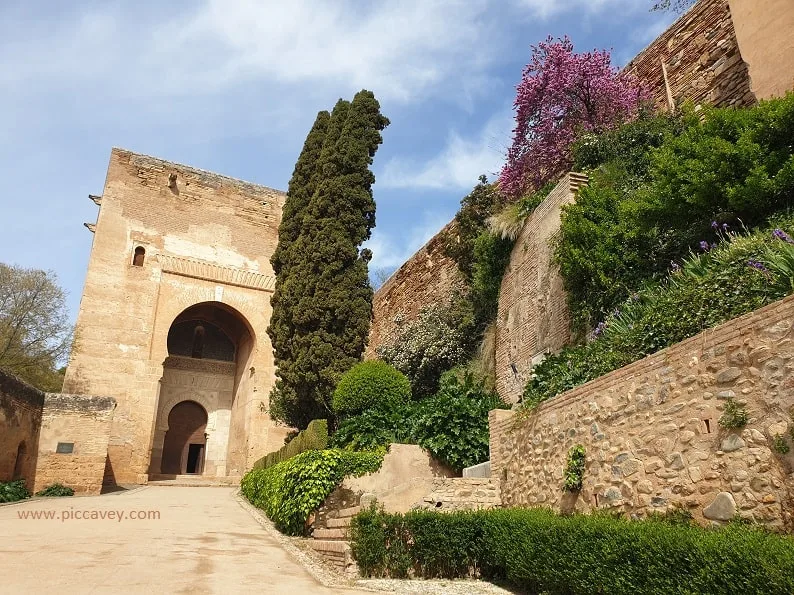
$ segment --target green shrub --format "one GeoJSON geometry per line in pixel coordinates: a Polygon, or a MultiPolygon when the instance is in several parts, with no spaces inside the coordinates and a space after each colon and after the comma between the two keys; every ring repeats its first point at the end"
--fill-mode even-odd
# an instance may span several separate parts
{"type": "Polygon", "coordinates": [[[651,521],[633,521],[600,514],[559,516],[546,509],[504,509],[454,513],[414,512],[404,515],[390,515],[371,509],[356,515],[351,526],[352,551],[364,576],[404,576],[412,570],[416,577],[461,577],[478,574],[487,578],[505,578],[522,591],[579,594],[599,593],[620,594],[734,593],[739,592],[781,594],[794,593],[794,540],[753,527],[732,525],[716,529],[705,529],[690,525],[651,521]]]}
{"type": "Polygon", "coordinates": [[[447,255],[455,261],[466,282],[471,282],[474,274],[474,245],[476,240],[486,228],[486,220],[501,208],[506,203],[506,198],[499,192],[496,184],[488,183],[487,176],[481,175],[479,182],[469,194],[461,200],[461,206],[455,217],[455,227],[445,238],[444,250],[447,255]]]}
{"type": "Polygon", "coordinates": [[[457,470],[486,461],[488,457],[489,437],[488,412],[493,409],[508,407],[497,394],[486,390],[483,383],[468,372],[464,372],[461,379],[453,370],[442,377],[440,389],[435,396],[420,403],[416,411],[416,418],[414,424],[414,437],[417,443],[428,450],[442,462],[457,470]]]}
{"type": "Polygon", "coordinates": [[[585,471],[585,448],[581,445],[575,445],[569,451],[566,466],[564,470],[564,481],[563,490],[571,492],[578,492],[582,487],[584,471],[585,471]]]}
{"type": "Polygon", "coordinates": [[[423,308],[415,320],[405,322],[397,318],[398,330],[395,337],[389,342],[379,347],[377,351],[379,358],[395,367],[410,380],[412,398],[418,400],[431,396],[438,390],[439,380],[443,373],[464,362],[473,349],[474,319],[471,303],[462,296],[454,296],[448,304],[433,304],[423,308]]]}
{"type": "Polygon", "coordinates": [[[784,436],[780,434],[776,434],[773,439],[773,449],[778,453],[782,455],[788,454],[790,451],[790,447],[787,442],[784,436]]]}
{"type": "Polygon", "coordinates": [[[728,429],[738,429],[743,427],[749,422],[749,415],[745,407],[732,399],[728,399],[725,403],[724,411],[718,421],[719,425],[728,429]]]}
{"type": "Polygon", "coordinates": [[[369,450],[392,443],[418,444],[429,451],[440,461],[457,470],[488,460],[489,435],[488,412],[493,409],[509,407],[495,393],[485,387],[484,381],[477,378],[469,371],[453,370],[442,375],[439,390],[434,396],[417,403],[407,403],[394,407],[377,407],[343,420],[330,440],[334,447],[352,450],[369,450]]]}
{"type": "MultiPolygon", "coordinates": [[[[692,256],[663,283],[650,285],[634,294],[597,327],[592,340],[583,345],[572,346],[548,357],[533,369],[533,375],[525,387],[523,398],[524,405],[529,407],[701,332],[780,299],[792,291],[792,280],[782,268],[776,270],[771,264],[776,254],[788,253],[792,245],[765,229],[748,236],[727,235],[721,244],[698,256],[692,256]]],[[[794,218],[790,215],[785,220],[794,228],[794,218]]]]}
{"type": "Polygon", "coordinates": [[[285,438],[285,445],[277,451],[272,452],[254,463],[253,469],[265,469],[283,461],[287,460],[303,452],[311,450],[323,450],[327,448],[328,444],[328,426],[326,420],[312,420],[305,430],[298,432],[287,441],[285,438]]]}
{"type": "Polygon", "coordinates": [[[24,499],[29,498],[30,494],[26,488],[24,480],[15,480],[17,481],[4,482],[0,482],[0,503],[4,503],[13,502],[24,499]]]}
{"type": "Polygon", "coordinates": [[[384,452],[360,453],[337,450],[310,450],[268,468],[249,471],[241,480],[241,492],[255,506],[262,509],[280,531],[292,535],[304,534],[307,519],[312,512],[317,509],[346,476],[359,476],[377,471],[382,463],[384,452]]]}
{"type": "Polygon", "coordinates": [[[408,379],[400,372],[392,366],[380,360],[371,360],[359,363],[343,374],[335,389],[332,402],[334,411],[339,415],[354,415],[379,405],[392,406],[398,405],[409,400],[411,396],[411,388],[408,379]]]}
{"type": "Polygon", "coordinates": [[[335,448],[340,448],[357,451],[370,451],[393,443],[414,444],[415,409],[416,405],[410,401],[396,406],[379,406],[366,410],[360,414],[344,418],[339,424],[331,439],[330,445],[335,448]]]}
{"type": "Polygon", "coordinates": [[[590,328],[646,283],[665,275],[672,260],[678,261],[702,241],[715,242],[711,234],[712,222],[751,229],[764,224],[765,220],[794,201],[794,92],[784,98],[767,101],[750,108],[706,109],[699,113],[686,109],[678,116],[657,116],[642,118],[604,135],[583,137],[575,148],[575,168],[588,171],[592,184],[579,192],[575,204],[564,207],[560,239],[555,254],[567,290],[574,328],[580,332],[590,328]]]}
{"type": "Polygon", "coordinates": [[[56,483],[46,487],[35,494],[36,496],[51,497],[68,497],[74,495],[74,490],[71,488],[59,483],[56,483]]]}
{"type": "Polygon", "coordinates": [[[475,239],[474,246],[473,273],[471,283],[471,299],[478,330],[482,330],[485,326],[496,318],[498,308],[500,287],[505,270],[509,262],[513,244],[512,240],[502,238],[488,231],[484,231],[475,239]]]}

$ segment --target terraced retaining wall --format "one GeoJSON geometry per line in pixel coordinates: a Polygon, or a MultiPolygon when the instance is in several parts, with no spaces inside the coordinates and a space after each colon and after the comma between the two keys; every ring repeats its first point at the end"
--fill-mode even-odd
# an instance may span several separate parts
{"type": "Polygon", "coordinates": [[[682,505],[701,523],[728,521],[736,515],[793,531],[794,527],[794,419],[794,295],[703,333],[547,401],[531,414],[492,410],[490,420],[492,478],[501,479],[504,506],[545,505],[560,510],[590,511],[599,508],[617,509],[638,516],[682,505]],[[580,494],[566,494],[562,489],[567,452],[575,444],[585,445],[587,462],[580,494]],[[750,422],[739,430],[724,430],[718,422],[729,398],[746,407],[750,422]],[[789,454],[782,454],[772,447],[776,436],[790,447],[789,454]]]}

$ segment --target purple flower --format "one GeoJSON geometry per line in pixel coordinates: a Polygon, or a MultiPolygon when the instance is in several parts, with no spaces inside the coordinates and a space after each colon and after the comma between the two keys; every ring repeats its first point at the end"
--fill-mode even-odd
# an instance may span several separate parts
{"type": "Polygon", "coordinates": [[[716,242],[711,244],[710,249],[714,249],[717,248],[717,244],[716,242]]]}
{"type": "Polygon", "coordinates": [[[711,224],[712,229],[718,230],[718,225],[717,221],[712,221],[711,224]]]}
{"type": "Polygon", "coordinates": [[[769,271],[764,264],[754,259],[747,260],[747,265],[751,267],[764,273],[769,273],[769,271]]]}
{"type": "Polygon", "coordinates": [[[598,324],[593,331],[592,335],[595,338],[599,337],[603,332],[606,326],[606,323],[602,321],[598,323],[598,324]]]}
{"type": "Polygon", "coordinates": [[[727,223],[723,223],[722,226],[722,228],[723,232],[727,232],[729,229],[729,227],[727,223]]]}
{"type": "Polygon", "coordinates": [[[780,229],[775,229],[773,232],[773,236],[777,238],[790,244],[794,244],[794,241],[787,233],[780,229]]]}
{"type": "Polygon", "coordinates": [[[704,240],[703,240],[699,242],[700,249],[705,252],[709,250],[710,246],[708,242],[704,240]]]}

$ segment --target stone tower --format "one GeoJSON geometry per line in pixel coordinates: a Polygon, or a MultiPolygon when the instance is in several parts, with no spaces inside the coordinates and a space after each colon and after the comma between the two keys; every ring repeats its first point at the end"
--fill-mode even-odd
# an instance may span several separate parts
{"type": "Polygon", "coordinates": [[[275,247],[284,196],[283,192],[119,149],[112,149],[103,195],[90,197],[99,207],[97,223],[85,225],[95,234],[76,327],[76,339],[65,377],[64,392],[110,395],[118,401],[111,430],[105,483],[143,483],[155,476],[191,473],[214,477],[240,476],[257,458],[281,445],[287,428],[277,428],[267,413],[268,395],[276,374],[267,329],[274,278],[269,259],[275,247]]]}

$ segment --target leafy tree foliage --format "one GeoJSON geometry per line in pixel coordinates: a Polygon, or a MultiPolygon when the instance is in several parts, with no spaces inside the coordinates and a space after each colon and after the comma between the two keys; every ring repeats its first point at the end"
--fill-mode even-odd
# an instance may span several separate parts
{"type": "Polygon", "coordinates": [[[556,254],[568,295],[574,323],[579,331],[593,327],[646,282],[666,276],[672,261],[678,261],[705,241],[714,242],[712,225],[753,228],[794,201],[794,152],[790,140],[794,135],[794,93],[785,98],[769,101],[748,109],[707,109],[698,113],[688,109],[677,116],[647,115],[607,133],[585,136],[574,145],[575,168],[590,172],[591,185],[579,191],[575,204],[564,207],[560,242],[556,254]]]}
{"type": "Polygon", "coordinates": [[[407,378],[392,366],[380,360],[371,360],[356,364],[349,370],[343,374],[333,394],[333,408],[336,413],[345,415],[356,414],[381,404],[388,405],[397,405],[410,400],[410,384],[407,378]]]}
{"type": "Polygon", "coordinates": [[[532,47],[531,62],[525,67],[514,104],[516,112],[516,126],[513,132],[513,141],[499,179],[500,189],[515,199],[530,191],[540,189],[543,185],[568,169],[571,164],[571,146],[580,132],[596,132],[608,130],[634,118],[637,114],[644,94],[636,80],[612,66],[610,52],[602,50],[575,54],[571,40],[567,37],[557,40],[550,37],[532,47]]]}
{"type": "Polygon", "coordinates": [[[654,4],[651,10],[654,11],[670,11],[678,13],[683,13],[697,1],[695,0],[661,0],[654,4]]]}
{"type": "Polygon", "coordinates": [[[504,206],[506,199],[498,190],[496,184],[489,183],[486,176],[481,175],[478,183],[470,193],[461,200],[461,206],[455,217],[456,226],[453,233],[448,234],[445,244],[445,251],[457,264],[460,271],[465,279],[470,283],[474,275],[474,245],[479,235],[487,229],[486,221],[504,206]]]}
{"type": "Polygon", "coordinates": [[[598,325],[591,341],[583,345],[571,346],[547,358],[533,369],[533,377],[525,387],[523,401],[525,406],[531,406],[649,355],[701,332],[778,300],[794,291],[794,241],[789,233],[794,227],[794,217],[790,214],[774,221],[784,229],[767,229],[748,236],[720,232],[725,241],[714,247],[707,244],[708,251],[688,258],[665,282],[649,285],[630,297],[598,325]]]}
{"type": "Polygon", "coordinates": [[[480,331],[490,322],[496,318],[498,307],[500,287],[505,270],[509,262],[514,242],[507,238],[500,237],[486,230],[480,233],[474,244],[473,272],[471,284],[471,296],[475,320],[480,331]]]}
{"type": "Polygon", "coordinates": [[[56,392],[62,389],[63,373],[56,368],[65,359],[71,344],[72,330],[68,320],[64,293],[58,284],[54,273],[8,265],[0,263],[0,368],[12,373],[43,390],[56,392]]]}
{"type": "Polygon", "coordinates": [[[487,388],[482,380],[467,372],[457,369],[445,373],[440,380],[440,388],[434,395],[420,402],[381,402],[357,415],[346,418],[340,424],[332,439],[333,446],[350,450],[372,450],[395,442],[417,444],[427,449],[437,458],[454,469],[458,470],[487,460],[489,439],[488,412],[493,409],[509,407],[495,393],[487,388]]]}
{"type": "Polygon", "coordinates": [[[488,414],[490,410],[509,408],[498,395],[486,389],[483,383],[470,373],[457,374],[454,370],[442,376],[439,391],[431,398],[419,403],[413,429],[416,442],[431,452],[440,460],[454,469],[459,470],[488,460],[489,437],[488,414]]]}
{"type": "Polygon", "coordinates": [[[319,115],[305,145],[290,187],[290,222],[281,222],[286,231],[285,242],[273,265],[279,267],[276,290],[272,301],[274,312],[268,331],[274,346],[278,379],[271,397],[271,416],[303,429],[312,419],[331,416],[330,399],[339,376],[359,359],[366,343],[371,313],[372,290],[368,278],[369,250],[359,250],[375,223],[375,206],[371,188],[375,178],[369,168],[382,139],[381,132],[390,122],[380,112],[379,104],[371,92],[362,89],[351,102],[340,100],[330,115],[324,135],[324,116],[319,115]]]}

